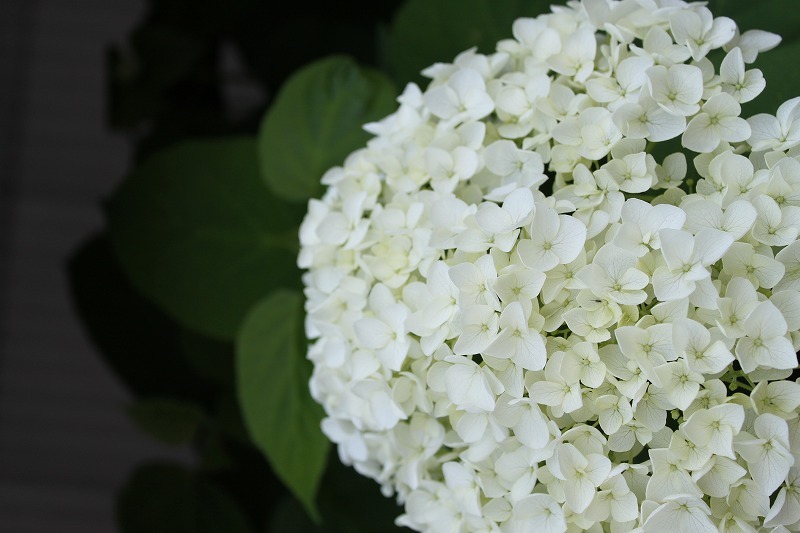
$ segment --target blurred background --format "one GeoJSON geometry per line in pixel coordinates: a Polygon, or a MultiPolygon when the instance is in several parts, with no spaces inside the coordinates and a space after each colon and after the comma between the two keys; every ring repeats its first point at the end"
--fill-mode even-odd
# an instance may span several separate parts
{"type": "MultiPolygon", "coordinates": [[[[360,18],[345,6],[333,9],[304,2],[305,16],[296,11],[278,22],[262,2],[104,0],[0,0],[0,530],[4,533],[94,533],[117,531],[114,501],[136,466],[151,460],[168,460],[190,465],[198,461],[189,446],[168,446],[146,436],[125,411],[134,395],[102,357],[77,313],[67,264],[104,225],[101,205],[139,159],[151,151],[188,137],[254,131],[276,85],[300,64],[337,48],[320,42],[336,32],[348,48],[368,49],[357,43],[375,19],[391,12],[391,1],[383,10],[360,18]],[[271,59],[271,45],[301,28],[315,31],[301,44],[281,43],[282,57],[271,59]],[[245,45],[230,38],[235,25],[245,45]],[[317,27],[324,21],[334,23],[321,32],[317,27]],[[350,23],[334,24],[350,16],[350,23]]],[[[94,290],[100,293],[109,290],[98,277],[94,290]]]]}
{"type": "MultiPolygon", "coordinates": [[[[114,499],[135,466],[147,460],[170,459],[190,464],[194,459],[188,449],[163,446],[141,433],[125,412],[132,395],[99,356],[75,312],[66,265],[81,244],[104,226],[100,202],[111,193],[131,167],[139,141],[153,132],[173,139],[193,133],[184,123],[152,127],[162,102],[141,97],[138,101],[112,109],[110,71],[124,77],[139,67],[130,51],[130,33],[154,17],[155,7],[142,0],[0,0],[0,310],[0,531],[7,533],[94,533],[118,531],[114,517],[114,499]]],[[[233,122],[265,105],[267,95],[256,85],[235,80],[241,62],[236,49],[219,46],[221,67],[231,73],[226,111],[233,122]]],[[[224,127],[219,124],[197,126],[209,134],[224,127]]],[[[203,24],[185,10],[186,26],[203,24]]],[[[157,2],[165,9],[186,7],[177,2],[157,2]]],[[[211,6],[212,2],[197,2],[195,12],[211,6]]],[[[209,43],[219,38],[210,31],[205,34],[209,43]]],[[[242,7],[230,1],[231,10],[242,7]]]]}
{"type": "Polygon", "coordinates": [[[134,466],[147,458],[168,457],[190,462],[190,453],[162,446],[138,431],[123,409],[131,396],[96,353],[77,318],[69,290],[66,263],[80,243],[103,226],[99,200],[109,194],[129,168],[133,146],[125,137],[107,127],[106,65],[110,45],[125,43],[129,32],[145,13],[144,0],[1,0],[0,5],[0,245],[0,333],[0,531],[11,533],[87,533],[116,531],[113,513],[115,496],[134,466]]]}

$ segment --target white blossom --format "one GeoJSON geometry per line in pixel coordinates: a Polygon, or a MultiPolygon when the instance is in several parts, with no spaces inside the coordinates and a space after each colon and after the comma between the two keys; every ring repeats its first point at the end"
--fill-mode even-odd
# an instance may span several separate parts
{"type": "Polygon", "coordinates": [[[792,343],[786,337],[788,327],[785,319],[776,306],[769,301],[763,301],[756,305],[744,321],[742,327],[745,336],[738,340],[736,346],[736,355],[741,364],[744,371],[749,372],[760,366],[779,369],[788,369],[796,367],[798,363],[792,343]]]}
{"type": "Polygon", "coordinates": [[[787,476],[785,484],[780,490],[769,512],[765,518],[765,525],[772,527],[781,525],[786,526],[790,526],[796,524],[800,519],[800,468],[796,467],[791,467],[787,476]]]}
{"type": "Polygon", "coordinates": [[[454,364],[448,368],[445,377],[448,396],[455,405],[467,410],[492,411],[495,405],[496,398],[503,390],[502,384],[497,379],[487,368],[478,365],[469,358],[457,356],[451,356],[448,361],[454,364]]]}
{"type": "Polygon", "coordinates": [[[576,276],[587,285],[598,298],[607,298],[619,304],[628,305],[637,305],[643,302],[647,296],[643,290],[649,281],[648,275],[635,268],[637,257],[630,253],[611,244],[607,244],[596,253],[592,264],[586,266],[576,276]]]}
{"type": "Polygon", "coordinates": [[[726,56],[721,63],[720,68],[721,87],[724,92],[732,95],[740,103],[745,103],[750,101],[757,97],[766,87],[766,83],[760,70],[758,69],[745,70],[745,64],[741,48],[735,46],[726,56]]]}
{"type": "Polygon", "coordinates": [[[668,67],[657,65],[647,70],[648,83],[650,95],[657,104],[669,114],[677,116],[692,116],[700,110],[699,103],[703,94],[703,80],[701,70],[695,66],[679,64],[668,67]]]}
{"type": "Polygon", "coordinates": [[[698,486],[705,494],[718,498],[724,498],[730,491],[731,486],[746,474],[747,470],[732,460],[723,456],[717,455],[714,455],[699,469],[693,472],[693,476],[698,486]]]}
{"type": "Polygon", "coordinates": [[[662,228],[681,229],[687,216],[682,209],[666,204],[653,206],[634,197],[626,201],[622,209],[622,223],[614,239],[614,244],[621,248],[633,253],[638,257],[644,256],[650,249],[661,249],[659,232],[662,228]]]}
{"type": "Polygon", "coordinates": [[[770,114],[742,117],[742,105],[758,97],[768,81],[753,62],[781,39],[759,29],[740,33],[732,19],[714,16],[706,5],[675,0],[572,0],[538,17],[518,19],[492,54],[472,49],[424,70],[429,86],[406,85],[395,113],[364,127],[374,137],[322,177],[327,193],[311,201],[299,233],[312,376],[308,388],[325,413],[321,430],[337,447],[341,461],[376,481],[405,508],[395,523],[423,532],[503,533],[628,532],[791,532],[800,529],[800,381],[797,377],[800,324],[800,97],[791,99],[770,114]]]}
{"type": "Polygon", "coordinates": [[[698,446],[706,446],[712,453],[732,459],[736,459],[732,449],[734,435],[738,434],[744,421],[744,412],[741,406],[736,404],[724,404],[705,409],[699,410],[692,414],[682,427],[685,434],[698,446]]]}
{"type": "Polygon", "coordinates": [[[546,357],[546,352],[543,340],[540,334],[529,327],[527,318],[521,304],[517,302],[512,302],[505,307],[500,316],[499,321],[500,331],[496,339],[483,350],[485,354],[500,358],[509,358],[517,365],[527,370],[540,370],[545,367],[546,357]]]}
{"type": "Polygon", "coordinates": [[[752,478],[759,484],[766,495],[772,494],[784,481],[794,463],[794,459],[789,451],[789,435],[786,421],[772,414],[762,414],[755,420],[754,428],[757,438],[750,440],[741,440],[736,443],[736,450],[746,461],[752,478]]]}
{"type": "Polygon", "coordinates": [[[433,114],[439,118],[456,122],[463,122],[480,119],[491,113],[494,107],[494,103],[486,91],[484,79],[477,71],[470,69],[457,70],[446,84],[435,87],[424,94],[425,103],[433,114]]]}
{"type": "Polygon", "coordinates": [[[594,32],[587,26],[570,35],[564,40],[560,51],[549,58],[548,63],[552,70],[571,77],[577,82],[584,82],[594,70],[594,62],[597,44],[594,32]]]}
{"type": "Polygon", "coordinates": [[[685,231],[666,228],[659,231],[661,242],[661,249],[666,265],[658,268],[653,275],[653,286],[657,296],[661,300],[670,300],[688,297],[694,290],[697,282],[711,277],[707,267],[716,262],[733,242],[733,238],[730,234],[708,229],[702,229],[694,236],[685,231]]]}
{"type": "Polygon", "coordinates": [[[667,448],[650,448],[649,454],[652,465],[652,476],[646,487],[646,499],[655,502],[662,502],[678,494],[685,494],[699,497],[703,494],[696,485],[688,471],[683,465],[684,459],[667,448]]]}
{"type": "Polygon", "coordinates": [[[534,382],[529,388],[530,398],[540,404],[555,407],[566,413],[572,412],[580,408],[582,404],[580,389],[579,376],[575,374],[571,375],[562,373],[563,360],[565,356],[564,352],[557,352],[548,361],[545,368],[544,379],[534,382]]]}
{"type": "Polygon", "coordinates": [[[475,304],[465,308],[461,315],[461,333],[452,349],[456,355],[470,355],[482,353],[498,337],[499,323],[499,316],[493,308],[487,305],[475,304]]]}
{"type": "Polygon", "coordinates": [[[773,33],[761,30],[753,29],[740,34],[738,32],[725,48],[727,50],[734,46],[741,49],[744,61],[749,64],[754,62],[759,53],[773,49],[780,43],[781,37],[773,33]]]}
{"type": "Polygon", "coordinates": [[[624,104],[615,110],[613,120],[621,132],[627,137],[637,139],[647,139],[653,142],[660,142],[671,139],[680,135],[686,130],[686,119],[684,115],[671,113],[665,108],[661,106],[647,92],[642,91],[637,102],[624,104]]]}
{"type": "Polygon", "coordinates": [[[733,38],[736,31],[735,23],[727,17],[720,17],[714,18],[711,12],[706,7],[700,7],[695,10],[677,10],[670,14],[670,28],[678,44],[685,44],[691,51],[693,59],[697,61],[706,55],[710,50],[721,47],[729,42],[733,38]]]}
{"type": "Polygon", "coordinates": [[[532,494],[519,500],[515,503],[509,530],[514,533],[521,533],[529,531],[535,531],[545,533],[563,533],[567,531],[567,526],[562,508],[548,494],[532,494]]]}
{"type": "Polygon", "coordinates": [[[785,102],[778,108],[776,116],[765,114],[758,114],[748,119],[752,132],[748,142],[754,150],[759,151],[768,149],[785,150],[800,144],[800,122],[796,120],[800,111],[797,106],[800,102],[800,97],[785,102]]]}
{"type": "Polygon", "coordinates": [[[696,152],[711,152],[723,141],[731,143],[745,141],[751,136],[750,126],[745,119],[740,118],[741,108],[734,97],[726,93],[720,93],[712,97],[703,104],[701,111],[690,120],[682,138],[682,145],[696,152]]]}
{"type": "Polygon", "coordinates": [[[530,238],[521,240],[518,244],[518,252],[523,263],[528,267],[542,272],[546,272],[559,264],[566,264],[572,262],[578,255],[585,243],[586,235],[586,229],[583,223],[576,219],[565,215],[558,215],[556,211],[546,205],[540,205],[536,211],[529,230],[530,238]]]}
{"type": "Polygon", "coordinates": [[[714,533],[718,531],[716,527],[709,517],[711,512],[707,504],[698,498],[681,495],[670,499],[655,509],[644,522],[643,529],[645,533],[653,533],[672,530],[681,531],[690,531],[698,533],[714,533]]]}
{"type": "Polygon", "coordinates": [[[690,369],[686,360],[682,359],[677,361],[664,364],[654,368],[654,372],[672,405],[682,410],[686,410],[691,403],[696,397],[700,389],[700,385],[704,380],[703,375],[690,369]]]}
{"type": "Polygon", "coordinates": [[[685,359],[688,366],[691,370],[704,374],[715,374],[724,370],[733,360],[733,356],[722,340],[718,339],[712,342],[711,333],[702,324],[687,318],[678,318],[673,323],[673,341],[676,354],[685,359]]]}
{"type": "Polygon", "coordinates": [[[562,444],[558,449],[558,477],[564,480],[564,493],[567,503],[573,511],[579,513],[584,511],[591,503],[598,487],[607,478],[611,468],[611,462],[605,457],[599,454],[590,454],[586,457],[571,444],[562,444]]]}

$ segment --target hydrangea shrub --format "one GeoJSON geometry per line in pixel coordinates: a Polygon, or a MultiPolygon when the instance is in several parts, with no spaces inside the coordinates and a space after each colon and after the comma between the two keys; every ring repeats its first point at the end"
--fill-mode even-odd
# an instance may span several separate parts
{"type": "Polygon", "coordinates": [[[683,531],[688,532],[800,531],[800,384],[795,377],[800,331],[800,97],[782,104],[774,114],[741,118],[741,105],[757,97],[767,82],[753,63],[781,40],[776,34],[753,30],[741,33],[732,19],[714,16],[705,5],[674,0],[584,0],[553,7],[550,14],[515,21],[510,39],[499,42],[490,56],[471,50],[426,70],[429,87],[406,86],[395,113],[365,127],[375,137],[322,177],[327,193],[310,203],[301,231],[300,265],[304,270],[312,397],[326,410],[321,429],[337,445],[341,460],[375,481],[405,506],[397,523],[425,532],[683,531]]]}

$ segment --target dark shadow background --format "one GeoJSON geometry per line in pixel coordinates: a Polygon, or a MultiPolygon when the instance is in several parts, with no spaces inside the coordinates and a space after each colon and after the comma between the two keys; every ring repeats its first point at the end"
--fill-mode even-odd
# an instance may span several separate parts
{"type": "Polygon", "coordinates": [[[72,308],[64,263],[80,242],[103,224],[98,200],[109,193],[127,170],[131,152],[130,142],[106,128],[105,56],[109,44],[122,41],[145,9],[142,0],[1,0],[0,5],[0,225],[1,245],[0,340],[0,530],[11,533],[87,533],[116,531],[113,521],[113,497],[135,463],[150,457],[177,457],[188,462],[189,454],[156,445],[133,426],[122,410],[130,397],[90,345],[72,308]]]}
{"type": "MultiPolygon", "coordinates": [[[[138,159],[153,151],[185,138],[254,131],[277,86],[299,65],[332,52],[348,52],[364,63],[375,63],[374,46],[364,46],[364,40],[376,39],[375,23],[387,21],[399,1],[383,2],[368,11],[358,2],[307,2],[289,7],[289,16],[278,18],[265,1],[235,0],[0,0],[0,530],[4,533],[86,533],[118,531],[114,518],[114,498],[136,465],[145,461],[168,459],[190,465],[197,461],[189,449],[161,446],[140,432],[123,410],[133,400],[129,390],[102,359],[76,314],[67,267],[74,254],[105,226],[101,205],[138,159]]],[[[98,278],[96,291],[103,292],[103,279],[98,278]]]]}

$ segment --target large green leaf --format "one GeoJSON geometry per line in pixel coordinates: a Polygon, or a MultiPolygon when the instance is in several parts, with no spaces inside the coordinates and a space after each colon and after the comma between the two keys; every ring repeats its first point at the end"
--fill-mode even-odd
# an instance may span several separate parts
{"type": "Polygon", "coordinates": [[[276,473],[304,505],[314,519],[319,520],[315,502],[316,493],[325,465],[329,443],[319,429],[323,411],[310,397],[307,386],[312,367],[305,357],[302,308],[303,299],[300,293],[283,290],[272,293],[251,310],[237,338],[237,372],[239,400],[246,424],[255,443],[263,452],[276,473]]]}
{"type": "Polygon", "coordinates": [[[474,46],[482,53],[492,53],[498,40],[512,38],[511,26],[514,20],[520,17],[532,17],[549,11],[549,5],[556,2],[549,0],[409,0],[397,13],[385,44],[385,59],[388,68],[396,81],[403,83],[410,81],[422,82],[420,71],[436,62],[449,62],[459,53],[474,46]]]}
{"type": "Polygon", "coordinates": [[[125,270],[135,285],[147,296],[183,325],[215,338],[232,338],[249,308],[274,288],[299,285],[299,272],[295,266],[296,226],[303,212],[276,199],[265,187],[258,174],[255,142],[247,137],[221,140],[189,142],[163,151],[146,160],[120,188],[108,205],[112,244],[125,270]]]}
{"type": "Polygon", "coordinates": [[[396,92],[391,82],[382,74],[375,70],[359,67],[350,57],[334,56],[316,62],[298,71],[282,87],[262,123],[258,143],[260,162],[263,177],[275,193],[289,200],[303,202],[312,197],[319,196],[322,190],[320,179],[328,168],[341,164],[349,153],[365,144],[369,136],[362,128],[363,124],[381,118],[394,110],[396,92]]]}
{"type": "Polygon", "coordinates": [[[217,486],[200,478],[182,466],[166,463],[152,463],[139,468],[134,474],[120,494],[117,507],[117,519],[122,533],[251,533],[252,529],[246,517],[233,498],[217,486]]]}

